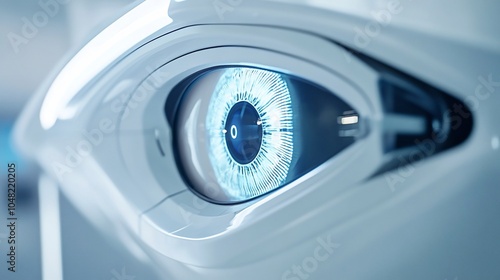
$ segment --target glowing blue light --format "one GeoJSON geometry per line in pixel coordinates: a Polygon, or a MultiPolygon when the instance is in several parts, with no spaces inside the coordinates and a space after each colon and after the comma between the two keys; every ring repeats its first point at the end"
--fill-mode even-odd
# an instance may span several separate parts
{"type": "Polygon", "coordinates": [[[283,79],[280,74],[263,70],[248,68],[230,68],[223,73],[218,82],[209,105],[206,123],[209,149],[210,153],[209,157],[219,184],[224,192],[230,197],[241,200],[255,197],[281,186],[287,178],[293,154],[293,114],[290,94],[287,84],[283,79]],[[243,101],[250,103],[259,114],[258,125],[262,125],[262,142],[258,153],[254,160],[247,164],[240,164],[232,156],[228,149],[226,139],[226,121],[231,108],[237,103],[243,101]]]}

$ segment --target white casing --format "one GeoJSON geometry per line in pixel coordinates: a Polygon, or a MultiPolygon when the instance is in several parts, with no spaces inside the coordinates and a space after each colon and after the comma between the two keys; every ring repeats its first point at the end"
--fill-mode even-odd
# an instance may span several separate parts
{"type": "Polygon", "coordinates": [[[103,232],[154,259],[153,265],[166,277],[177,279],[403,279],[445,279],[457,276],[461,279],[495,279],[500,277],[500,269],[492,264],[499,259],[500,164],[498,110],[500,101],[500,62],[499,3],[463,1],[400,1],[398,6],[391,1],[265,0],[189,0],[183,1],[147,0],[129,12],[88,43],[53,76],[27,106],[16,127],[16,135],[20,148],[43,167],[44,171],[58,180],[65,195],[103,232]],[[172,89],[185,78],[197,71],[220,65],[261,67],[304,78],[334,92],[356,108],[361,117],[369,120],[370,134],[324,164],[289,185],[258,199],[239,205],[216,205],[201,200],[188,189],[179,172],[173,155],[172,132],[164,113],[164,104],[172,89]],[[467,142],[449,151],[376,177],[372,176],[381,166],[395,156],[382,153],[383,112],[377,89],[378,73],[342,46],[376,59],[449,93],[469,106],[474,116],[474,129],[467,142]],[[376,20],[381,11],[389,11],[390,19],[382,23],[376,20]],[[379,30],[375,36],[366,35],[366,25],[379,30]],[[293,265],[302,266],[303,276],[294,272],[293,265]],[[370,40],[360,41],[359,30],[370,40]],[[331,248],[324,243],[336,243],[331,248]]]}

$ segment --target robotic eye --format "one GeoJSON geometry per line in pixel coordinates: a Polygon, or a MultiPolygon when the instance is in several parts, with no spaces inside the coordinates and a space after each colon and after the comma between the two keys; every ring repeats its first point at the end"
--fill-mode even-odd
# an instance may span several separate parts
{"type": "Polygon", "coordinates": [[[193,75],[187,79],[185,89],[182,95],[175,123],[175,142],[178,152],[178,160],[186,179],[193,190],[202,197],[213,202],[225,204],[242,202],[262,195],[290,183],[321,164],[355,142],[357,136],[361,135],[359,118],[352,107],[331,93],[313,84],[289,75],[256,68],[232,67],[213,69],[193,75]],[[338,117],[346,114],[350,115],[343,118],[338,117]]]}

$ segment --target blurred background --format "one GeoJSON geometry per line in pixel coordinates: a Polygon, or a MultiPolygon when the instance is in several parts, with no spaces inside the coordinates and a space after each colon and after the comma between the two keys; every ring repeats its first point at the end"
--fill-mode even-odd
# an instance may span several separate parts
{"type": "MultiPolygon", "coordinates": [[[[0,256],[0,280],[19,279],[42,279],[43,272],[40,230],[40,215],[44,210],[39,207],[38,177],[39,171],[32,163],[26,162],[16,152],[10,136],[13,125],[23,107],[47,76],[96,34],[117,18],[142,1],[125,0],[0,0],[0,112],[0,256]],[[17,164],[17,254],[16,273],[7,270],[7,205],[7,187],[6,180],[7,165],[10,161],[17,164]]],[[[60,208],[60,226],[62,262],[62,276],[66,279],[85,279],[126,280],[157,279],[150,269],[139,263],[124,250],[108,244],[73,207],[64,197],[55,195],[56,202],[48,200],[48,204],[58,204],[60,208]]]]}

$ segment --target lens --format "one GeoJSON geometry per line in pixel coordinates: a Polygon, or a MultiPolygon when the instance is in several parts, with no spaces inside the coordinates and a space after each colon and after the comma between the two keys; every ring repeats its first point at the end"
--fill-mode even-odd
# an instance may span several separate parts
{"type": "Polygon", "coordinates": [[[247,164],[253,161],[257,155],[260,149],[262,141],[262,122],[258,113],[255,108],[248,102],[243,101],[235,104],[229,112],[225,127],[226,141],[227,148],[234,159],[241,164],[247,164]]]}

